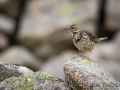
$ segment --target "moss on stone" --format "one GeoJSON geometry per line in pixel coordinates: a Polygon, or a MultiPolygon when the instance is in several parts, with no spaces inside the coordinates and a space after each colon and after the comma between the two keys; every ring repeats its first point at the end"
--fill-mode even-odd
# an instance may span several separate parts
{"type": "Polygon", "coordinates": [[[80,22],[80,20],[78,16],[75,16],[71,18],[72,23],[76,23],[80,22]]]}
{"type": "Polygon", "coordinates": [[[18,77],[12,77],[8,79],[5,80],[6,84],[6,88],[10,88],[9,87],[11,84],[13,88],[13,90],[31,90],[32,88],[33,82],[34,84],[35,79],[34,75],[28,74],[23,75],[25,76],[21,76],[17,78],[18,77]]]}
{"type": "Polygon", "coordinates": [[[17,78],[18,77],[12,77],[10,78],[5,80],[6,86],[4,87],[9,88],[12,86],[13,90],[32,90],[33,85],[37,77],[38,78],[50,81],[52,81],[53,77],[53,76],[45,72],[40,72],[42,73],[38,72],[37,73],[29,74],[31,73],[27,74],[26,74],[17,78]]]}
{"type": "Polygon", "coordinates": [[[107,78],[102,79],[107,83],[110,83],[109,79],[107,78]]]}
{"type": "Polygon", "coordinates": [[[99,87],[95,87],[95,90],[100,90],[100,88],[99,87]]]}
{"type": "Polygon", "coordinates": [[[65,3],[61,5],[58,10],[59,11],[61,16],[69,16],[72,12],[74,8],[73,9],[74,6],[70,4],[66,3],[65,3]]]}
{"type": "Polygon", "coordinates": [[[75,8],[76,8],[77,4],[76,4],[65,3],[61,5],[58,9],[59,12],[61,16],[70,18],[73,24],[74,23],[78,23],[80,21],[79,16],[73,16],[72,13],[73,13],[75,8]]]}
{"type": "Polygon", "coordinates": [[[79,64],[81,64],[88,65],[92,63],[88,60],[80,60],[76,62],[79,64]]]}
{"type": "Polygon", "coordinates": [[[40,79],[44,79],[50,81],[52,81],[53,77],[53,75],[51,75],[45,72],[40,73],[42,74],[38,74],[38,76],[40,79]]]}

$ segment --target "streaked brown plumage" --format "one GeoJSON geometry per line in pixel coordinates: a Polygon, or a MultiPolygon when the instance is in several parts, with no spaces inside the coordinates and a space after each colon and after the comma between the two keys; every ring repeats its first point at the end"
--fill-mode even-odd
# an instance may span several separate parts
{"type": "Polygon", "coordinates": [[[91,52],[91,51],[97,43],[103,40],[107,39],[107,37],[99,38],[98,38],[88,31],[83,29],[83,28],[75,24],[72,25],[66,29],[69,30],[72,36],[74,45],[80,50],[78,51],[87,51],[91,52]]]}

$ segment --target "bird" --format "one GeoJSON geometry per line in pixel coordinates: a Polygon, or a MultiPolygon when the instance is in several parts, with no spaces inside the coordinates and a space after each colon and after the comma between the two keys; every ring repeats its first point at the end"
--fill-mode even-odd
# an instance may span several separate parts
{"type": "Polygon", "coordinates": [[[96,44],[103,40],[105,40],[109,38],[107,37],[98,38],[90,32],[84,29],[80,26],[75,24],[72,25],[66,28],[66,30],[69,30],[72,36],[73,42],[76,47],[77,47],[80,52],[80,53],[77,54],[80,55],[81,55],[82,52],[89,52],[89,54],[88,59],[89,59],[91,51],[92,51],[96,44]]]}

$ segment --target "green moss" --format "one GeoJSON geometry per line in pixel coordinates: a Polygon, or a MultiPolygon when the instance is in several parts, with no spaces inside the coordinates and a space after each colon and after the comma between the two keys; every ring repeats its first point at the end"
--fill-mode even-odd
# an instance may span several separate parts
{"type": "Polygon", "coordinates": [[[95,90],[100,90],[100,88],[98,87],[96,87],[95,90]]]}
{"type": "Polygon", "coordinates": [[[45,72],[43,72],[37,76],[41,79],[45,79],[49,81],[52,81],[53,77],[53,76],[45,72]]]}
{"type": "Polygon", "coordinates": [[[61,5],[58,9],[58,11],[61,16],[70,18],[72,23],[76,23],[80,22],[80,18],[79,20],[80,17],[77,15],[73,16],[75,15],[73,15],[75,10],[74,10],[78,5],[74,3],[73,4],[65,3],[61,5]]]}
{"type": "Polygon", "coordinates": [[[61,16],[69,16],[72,12],[74,8],[74,6],[70,4],[66,3],[64,3],[64,4],[60,6],[58,10],[61,16]]]}
{"type": "Polygon", "coordinates": [[[30,74],[26,74],[26,75],[18,77],[19,78],[13,77],[5,80],[7,89],[9,86],[7,85],[11,84],[12,85],[14,90],[31,90],[32,88],[33,82],[34,84],[35,78],[33,77],[34,76],[30,74]]]}
{"type": "Polygon", "coordinates": [[[4,87],[9,88],[12,86],[13,88],[13,90],[32,90],[33,84],[35,83],[36,77],[41,78],[39,79],[44,79],[50,81],[52,81],[53,77],[53,76],[47,73],[43,72],[42,73],[38,72],[39,73],[27,74],[26,74],[17,78],[18,77],[12,77],[8,79],[5,80],[6,84],[6,86],[4,87]]]}
{"type": "Polygon", "coordinates": [[[80,60],[78,61],[77,62],[77,63],[87,65],[91,64],[92,63],[88,60],[80,60]]]}
{"type": "Polygon", "coordinates": [[[110,83],[109,79],[107,78],[102,79],[107,83],[110,83]]]}
{"type": "Polygon", "coordinates": [[[80,21],[79,17],[76,16],[71,18],[72,22],[72,23],[76,23],[80,22],[80,21]]]}

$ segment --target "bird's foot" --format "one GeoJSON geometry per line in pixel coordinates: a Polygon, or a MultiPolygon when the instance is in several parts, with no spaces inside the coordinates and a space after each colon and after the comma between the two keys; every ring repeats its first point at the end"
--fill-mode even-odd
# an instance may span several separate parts
{"type": "Polygon", "coordinates": [[[88,56],[87,58],[86,56],[86,59],[91,60],[89,57],[90,57],[91,51],[88,56]]]}
{"type": "Polygon", "coordinates": [[[81,57],[85,60],[89,60],[92,61],[89,57],[85,56],[81,57]]]}
{"type": "Polygon", "coordinates": [[[86,57],[87,60],[92,60],[88,57],[86,57]]]}
{"type": "Polygon", "coordinates": [[[81,52],[80,51],[77,55],[77,56],[81,56],[81,52]]]}

